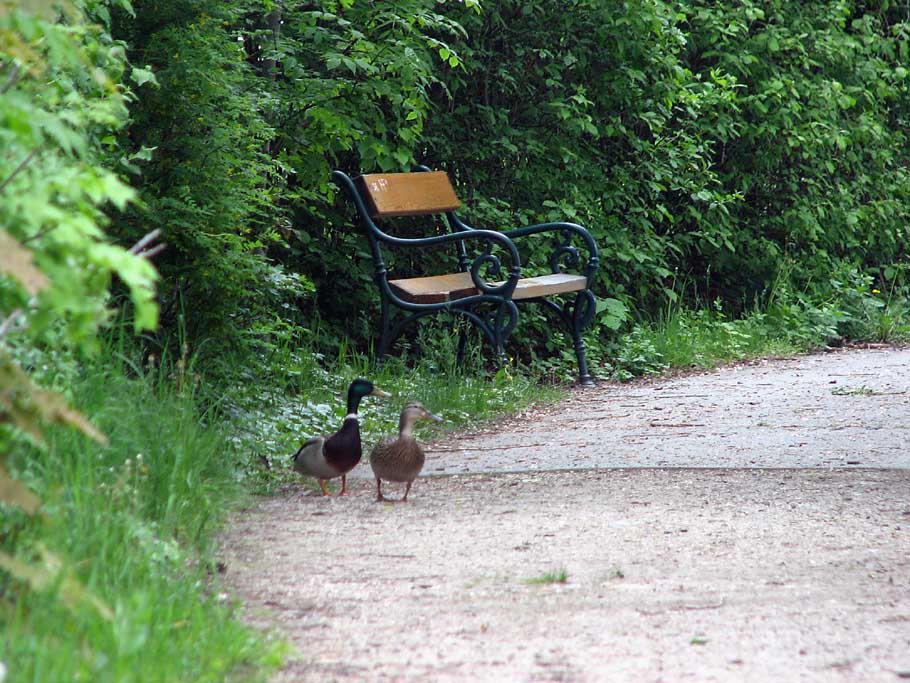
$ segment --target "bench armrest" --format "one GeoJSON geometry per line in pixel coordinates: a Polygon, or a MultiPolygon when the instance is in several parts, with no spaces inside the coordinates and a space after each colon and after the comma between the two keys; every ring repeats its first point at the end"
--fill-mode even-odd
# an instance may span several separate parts
{"type": "Polygon", "coordinates": [[[482,253],[475,257],[468,267],[475,286],[482,292],[486,294],[510,298],[521,275],[521,262],[518,250],[513,241],[500,232],[491,230],[473,230],[464,232],[450,233],[424,238],[399,238],[388,234],[377,227],[375,233],[378,240],[390,245],[406,248],[420,248],[455,243],[463,243],[478,240],[486,244],[482,253]],[[492,284],[488,281],[501,279],[502,265],[499,257],[493,254],[493,248],[498,245],[508,253],[510,264],[507,278],[497,284],[492,284]]]}
{"type": "MultiPolygon", "coordinates": [[[[595,241],[588,230],[581,225],[565,222],[549,222],[500,231],[498,233],[510,238],[520,238],[535,234],[548,233],[557,233],[561,236],[556,247],[550,257],[550,265],[553,273],[561,273],[564,266],[571,268],[579,268],[580,258],[578,248],[573,244],[575,236],[580,239],[587,251],[584,272],[590,288],[599,265],[599,252],[595,241]]],[[[469,226],[456,217],[454,222],[461,234],[468,233],[476,229],[469,226]]]]}

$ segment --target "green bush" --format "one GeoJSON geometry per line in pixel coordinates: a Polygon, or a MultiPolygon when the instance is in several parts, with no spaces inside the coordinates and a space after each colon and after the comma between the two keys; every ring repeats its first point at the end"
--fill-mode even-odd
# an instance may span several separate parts
{"type": "Polygon", "coordinates": [[[296,304],[313,287],[305,276],[268,257],[268,250],[281,241],[289,226],[287,202],[281,197],[286,185],[282,164],[269,146],[276,133],[266,116],[270,96],[267,83],[247,61],[242,28],[248,7],[242,2],[133,1],[132,12],[116,12],[112,32],[127,45],[129,58],[154,74],[156,85],[139,89],[121,144],[142,157],[125,169],[139,193],[140,206],[115,222],[115,233],[129,241],[152,226],[161,228],[168,248],[154,259],[162,276],[158,294],[162,312],[162,339],[175,338],[177,330],[195,340],[208,339],[207,353],[214,357],[233,345],[248,344],[250,337],[283,333],[283,325],[273,324],[279,311],[292,323],[296,304]]]}
{"type": "MultiPolygon", "coordinates": [[[[603,309],[587,338],[593,355],[607,354],[619,324],[651,320],[682,295],[685,307],[719,298],[734,318],[770,296],[784,263],[797,291],[845,268],[870,274],[876,288],[904,292],[905,228],[910,217],[908,18],[893,2],[717,2],[648,0],[611,6],[589,1],[488,4],[410,0],[404,3],[331,1],[263,9],[237,0],[228,3],[136,2],[136,17],[115,21],[115,35],[127,42],[131,59],[155,72],[160,88],[141,87],[128,134],[132,150],[152,156],[136,179],[147,208],[124,234],[137,235],[144,223],[167,225],[173,248],[161,258],[165,325],[174,330],[180,310],[192,338],[259,341],[303,329],[326,352],[345,334],[364,350],[374,336],[377,303],[365,243],[327,177],[334,166],[351,172],[408,170],[416,161],[450,169],[470,221],[484,228],[568,218],[592,229],[603,253],[596,287],[603,309]],[[684,293],[674,287],[679,277],[696,284],[684,293]]],[[[528,360],[554,357],[546,318],[528,314],[513,353],[528,360]]]]}
{"type": "Polygon", "coordinates": [[[881,269],[906,258],[906,226],[910,217],[910,178],[907,131],[910,81],[906,67],[910,18],[889,3],[820,2],[732,3],[696,3],[689,11],[691,62],[730,72],[741,86],[736,99],[743,125],[740,134],[726,145],[714,166],[727,187],[744,198],[731,209],[738,227],[732,239],[734,249],[712,259],[713,275],[737,293],[759,293],[774,279],[779,263],[787,259],[796,278],[820,280],[833,271],[854,268],[864,271],[881,269]]]}

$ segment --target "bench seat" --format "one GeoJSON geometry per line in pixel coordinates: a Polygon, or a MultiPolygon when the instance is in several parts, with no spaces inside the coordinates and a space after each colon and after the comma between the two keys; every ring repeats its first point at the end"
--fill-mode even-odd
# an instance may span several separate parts
{"type": "MultiPolygon", "coordinates": [[[[481,293],[474,285],[470,273],[464,272],[425,277],[391,280],[387,283],[401,299],[413,303],[438,303],[451,301],[481,293]]],[[[581,275],[557,273],[547,275],[518,279],[512,300],[524,300],[583,290],[587,288],[587,278],[581,275]]],[[[498,286],[501,282],[489,283],[498,286]]]]}

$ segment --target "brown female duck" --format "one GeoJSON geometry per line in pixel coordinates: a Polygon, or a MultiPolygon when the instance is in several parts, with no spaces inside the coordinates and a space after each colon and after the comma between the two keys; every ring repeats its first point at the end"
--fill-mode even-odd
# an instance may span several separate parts
{"type": "Polygon", "coordinates": [[[380,441],[373,449],[369,460],[377,481],[377,501],[388,500],[382,496],[381,485],[382,479],[397,482],[406,482],[406,489],[401,502],[407,502],[407,497],[413,482],[420,472],[425,462],[424,451],[412,434],[414,423],[420,419],[429,419],[442,422],[441,418],[430,412],[420,403],[409,403],[401,412],[399,424],[399,434],[397,438],[388,437],[380,441]]]}
{"type": "Polygon", "coordinates": [[[387,397],[391,396],[372,384],[369,380],[360,378],[354,380],[349,387],[347,397],[347,412],[342,427],[332,435],[322,435],[311,438],[304,443],[293,456],[293,469],[301,474],[316,477],[323,494],[329,496],[325,480],[342,477],[342,488],[339,495],[346,494],[346,474],[358,464],[362,456],[362,448],[357,411],[362,398],[369,395],[387,397]]]}

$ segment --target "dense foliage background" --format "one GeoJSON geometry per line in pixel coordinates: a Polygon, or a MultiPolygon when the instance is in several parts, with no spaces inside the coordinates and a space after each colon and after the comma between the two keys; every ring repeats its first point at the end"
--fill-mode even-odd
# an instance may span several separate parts
{"type": "MultiPolygon", "coordinates": [[[[430,325],[416,333],[418,353],[380,369],[364,364],[379,319],[371,259],[329,172],[402,171],[421,163],[448,170],[465,205],[463,216],[478,228],[567,219],[587,225],[600,245],[599,316],[586,334],[594,375],[620,377],[782,348],[789,351],[853,339],[894,340],[910,335],[907,245],[910,209],[910,4],[891,0],[633,0],[619,4],[586,0],[367,0],[0,0],[0,526],[0,680],[8,663],[11,680],[255,680],[279,650],[239,624],[217,593],[210,532],[237,493],[235,483],[302,437],[339,419],[327,396],[364,371],[447,408],[453,422],[530,400],[540,389],[506,368],[478,377],[456,376],[446,329],[430,325]]],[[[573,376],[574,354],[529,310],[508,349],[534,379],[573,376]]]]}
{"type": "MultiPolygon", "coordinates": [[[[631,323],[682,297],[689,303],[719,300],[731,314],[794,292],[817,301],[903,285],[908,199],[908,9],[894,2],[589,2],[320,2],[316,4],[154,1],[134,2],[135,14],[119,11],[112,29],[134,63],[154,72],[159,86],[140,89],[121,143],[130,154],[153,149],[132,180],[144,202],[114,229],[128,242],[150,225],[162,225],[173,248],[160,262],[165,328],[184,310],[195,335],[228,339],[301,326],[333,347],[341,330],[362,348],[371,339],[376,307],[364,245],[327,175],[334,166],[350,172],[407,170],[419,161],[451,172],[473,223],[498,227],[568,217],[592,229],[605,256],[597,294],[624,302],[631,323]]],[[[588,342],[607,350],[624,308],[612,305],[588,342]]],[[[546,328],[531,317],[523,327],[522,344],[547,345],[546,328]]]]}

